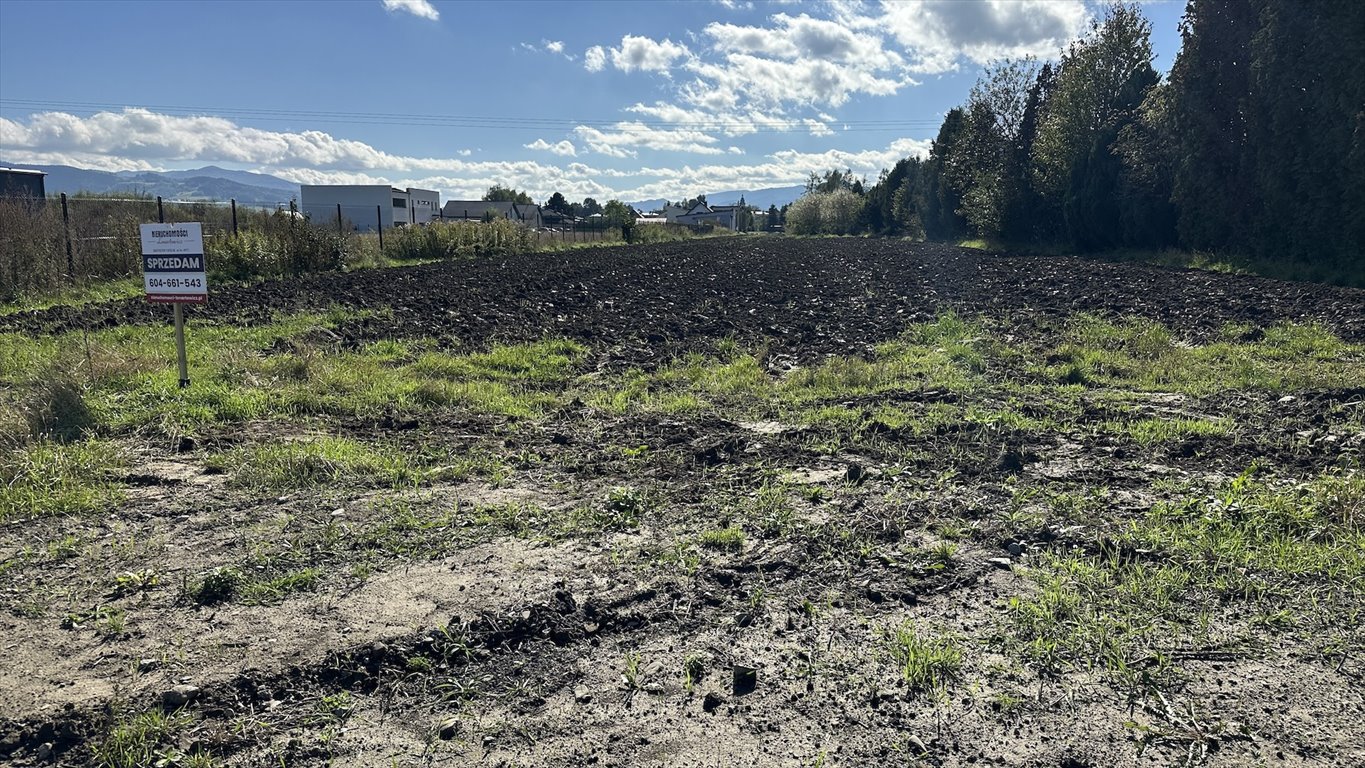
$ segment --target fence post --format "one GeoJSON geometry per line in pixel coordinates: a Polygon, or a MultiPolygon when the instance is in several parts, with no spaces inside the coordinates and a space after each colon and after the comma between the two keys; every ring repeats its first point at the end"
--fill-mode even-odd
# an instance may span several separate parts
{"type": "Polygon", "coordinates": [[[384,245],[383,241],[382,218],[382,205],[376,205],[376,217],[377,230],[379,238],[379,246],[382,251],[384,245]]]}
{"type": "Polygon", "coordinates": [[[344,230],[342,214],[342,206],[339,202],[337,206],[338,232],[340,236],[344,237],[344,230]]]}
{"type": "Polygon", "coordinates": [[[230,202],[231,206],[232,226],[233,235],[236,236],[239,234],[237,213],[237,208],[235,199],[231,199],[230,202]]]}
{"type": "Polygon", "coordinates": [[[164,223],[164,212],[163,201],[161,196],[157,196],[158,222],[160,223],[164,223]]]}
{"type": "Polygon", "coordinates": [[[68,199],[66,193],[61,193],[60,198],[61,202],[64,231],[65,245],[65,251],[67,264],[68,278],[75,280],[74,262],[70,229],[69,222],[68,199]]]}
{"type": "Polygon", "coordinates": [[[296,275],[299,273],[298,264],[298,256],[296,250],[296,244],[297,242],[295,234],[296,224],[296,206],[295,201],[291,199],[290,204],[290,249],[289,257],[291,273],[296,275]]]}

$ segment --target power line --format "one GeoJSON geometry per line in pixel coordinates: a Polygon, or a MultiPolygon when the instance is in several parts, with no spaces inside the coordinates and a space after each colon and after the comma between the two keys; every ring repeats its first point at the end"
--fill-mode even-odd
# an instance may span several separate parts
{"type": "Polygon", "coordinates": [[[0,98],[0,107],[63,110],[96,110],[142,108],[174,116],[230,116],[273,121],[319,120],[340,123],[476,129],[524,130],[571,129],[581,126],[618,131],[621,123],[637,124],[647,128],[679,130],[718,131],[736,130],[745,133],[787,132],[810,128],[808,121],[841,126],[841,131],[897,131],[912,127],[938,127],[941,119],[869,120],[818,121],[814,118],[754,119],[741,118],[676,121],[627,117],[607,119],[592,119],[367,112],[299,110],[171,105],[132,105],[109,102],[83,102],[0,98]]]}

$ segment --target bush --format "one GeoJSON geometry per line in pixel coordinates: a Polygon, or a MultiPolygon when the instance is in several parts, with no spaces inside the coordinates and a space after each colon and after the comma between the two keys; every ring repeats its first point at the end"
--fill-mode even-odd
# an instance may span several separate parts
{"type": "Polygon", "coordinates": [[[66,262],[60,208],[52,205],[44,205],[25,200],[8,200],[0,200],[0,300],[11,301],[26,293],[54,291],[61,285],[66,277],[66,262]]]}

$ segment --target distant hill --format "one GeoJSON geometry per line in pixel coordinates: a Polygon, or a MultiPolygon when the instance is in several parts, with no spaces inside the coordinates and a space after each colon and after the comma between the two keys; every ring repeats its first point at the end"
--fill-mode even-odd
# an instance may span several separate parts
{"type": "Polygon", "coordinates": [[[107,172],[60,165],[49,166],[13,164],[14,168],[38,170],[46,172],[45,187],[50,196],[60,193],[127,194],[132,193],[156,196],[177,200],[207,200],[224,201],[235,199],[242,206],[273,206],[279,203],[286,203],[299,195],[299,185],[271,175],[225,169],[212,166],[196,169],[160,172],[140,171],[107,172]]]}
{"type": "MultiPolygon", "coordinates": [[[[714,205],[733,205],[738,203],[741,196],[745,198],[745,204],[766,210],[771,204],[780,207],[798,199],[805,191],[804,184],[790,187],[769,188],[754,190],[736,190],[706,193],[707,202],[714,205]]],[[[640,211],[650,211],[662,208],[669,201],[662,199],[649,199],[628,204],[640,211]]]]}

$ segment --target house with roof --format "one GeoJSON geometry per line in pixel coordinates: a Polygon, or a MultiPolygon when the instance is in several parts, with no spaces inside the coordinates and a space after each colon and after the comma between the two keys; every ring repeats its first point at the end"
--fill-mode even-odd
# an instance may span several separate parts
{"type": "Polygon", "coordinates": [[[495,215],[534,228],[542,228],[544,224],[541,206],[535,204],[517,203],[509,201],[446,201],[441,211],[441,219],[448,221],[483,221],[486,212],[493,211],[495,215]]]}
{"type": "Polygon", "coordinates": [[[670,223],[677,223],[695,227],[706,225],[725,227],[732,230],[737,230],[739,206],[711,206],[704,202],[698,202],[682,214],[676,214],[670,217],[665,213],[670,223]]]}

